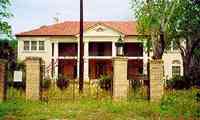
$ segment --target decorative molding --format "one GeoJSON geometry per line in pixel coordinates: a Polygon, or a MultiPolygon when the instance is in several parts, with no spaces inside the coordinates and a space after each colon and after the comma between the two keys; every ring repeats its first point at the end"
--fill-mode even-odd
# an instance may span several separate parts
{"type": "Polygon", "coordinates": [[[96,32],[101,32],[105,31],[105,29],[101,27],[98,27],[96,30],[96,32]]]}

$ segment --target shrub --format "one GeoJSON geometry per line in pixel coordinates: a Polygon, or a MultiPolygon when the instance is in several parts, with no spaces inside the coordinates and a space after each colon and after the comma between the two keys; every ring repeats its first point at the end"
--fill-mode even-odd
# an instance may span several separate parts
{"type": "Polygon", "coordinates": [[[69,81],[70,82],[65,76],[59,75],[57,82],[56,80],[57,87],[61,89],[62,90],[66,89],[69,85],[69,81]]]}
{"type": "Polygon", "coordinates": [[[51,84],[51,79],[47,77],[48,78],[44,78],[41,82],[41,88],[46,89],[50,88],[51,84]]]}
{"type": "Polygon", "coordinates": [[[182,76],[177,76],[173,77],[173,78],[166,81],[167,85],[167,88],[179,90],[180,89],[186,89],[190,88],[191,85],[189,80],[186,78],[182,76]]]}
{"type": "Polygon", "coordinates": [[[99,82],[100,88],[107,90],[111,90],[112,82],[112,78],[110,76],[106,75],[101,75],[99,79],[99,82]]]}
{"type": "Polygon", "coordinates": [[[131,87],[135,90],[139,89],[142,85],[142,83],[138,80],[133,80],[131,83],[131,87]]]}

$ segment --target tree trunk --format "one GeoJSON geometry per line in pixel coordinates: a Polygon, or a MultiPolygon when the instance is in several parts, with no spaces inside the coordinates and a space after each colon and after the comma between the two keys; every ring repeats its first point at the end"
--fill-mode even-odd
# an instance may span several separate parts
{"type": "Polygon", "coordinates": [[[188,54],[184,56],[182,56],[183,60],[183,74],[185,77],[189,77],[190,75],[190,61],[188,55],[188,54]]]}
{"type": "Polygon", "coordinates": [[[194,53],[195,48],[199,48],[200,46],[200,39],[194,40],[190,38],[186,40],[186,47],[185,51],[181,51],[182,58],[183,62],[183,70],[184,74],[183,74],[186,79],[191,80],[193,80],[189,82],[191,82],[196,80],[199,79],[200,75],[200,66],[199,57],[195,56],[194,53]]]}
{"type": "Polygon", "coordinates": [[[156,37],[155,41],[154,39],[153,42],[154,42],[153,45],[154,45],[153,50],[153,54],[152,59],[162,59],[162,56],[164,52],[165,46],[164,35],[162,32],[157,39],[156,37]]]}

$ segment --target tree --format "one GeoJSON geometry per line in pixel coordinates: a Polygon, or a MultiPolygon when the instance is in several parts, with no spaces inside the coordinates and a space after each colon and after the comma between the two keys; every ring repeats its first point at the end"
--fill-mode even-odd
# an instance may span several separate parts
{"type": "Polygon", "coordinates": [[[10,4],[10,0],[0,0],[0,31],[6,34],[10,35],[11,31],[11,26],[8,24],[7,19],[13,15],[9,12],[9,7],[11,3],[10,4]]]}
{"type": "Polygon", "coordinates": [[[165,48],[168,43],[168,41],[167,37],[169,25],[169,21],[173,13],[176,6],[178,0],[177,1],[165,0],[133,0],[133,5],[135,9],[135,15],[138,21],[138,32],[141,34],[145,35],[149,35],[152,37],[150,37],[153,44],[152,43],[153,51],[153,59],[162,59],[162,56],[165,48]]]}
{"type": "Polygon", "coordinates": [[[191,79],[196,80],[200,78],[200,62],[199,64],[200,58],[199,56],[200,52],[200,1],[198,0],[181,0],[178,5],[175,9],[176,12],[175,13],[170,20],[170,28],[169,35],[178,46],[181,52],[183,62],[184,70],[184,76],[185,76],[189,79],[191,79]],[[185,44],[186,45],[181,44],[184,40],[185,44]]]}
{"type": "Polygon", "coordinates": [[[136,17],[138,21],[138,31],[142,34],[147,34],[151,36],[153,44],[153,48],[154,58],[158,59],[162,58],[163,51],[166,49],[167,45],[173,41],[177,44],[181,52],[182,57],[183,61],[184,71],[184,76],[190,79],[194,79],[196,75],[196,78],[200,77],[200,66],[199,61],[200,45],[200,4],[199,0],[144,0],[140,3],[139,0],[133,0],[133,3],[136,3],[136,17]],[[181,43],[185,42],[185,46],[181,43]]]}

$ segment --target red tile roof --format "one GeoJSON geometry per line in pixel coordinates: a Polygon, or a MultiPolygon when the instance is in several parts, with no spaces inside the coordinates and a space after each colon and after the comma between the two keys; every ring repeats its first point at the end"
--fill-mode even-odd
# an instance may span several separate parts
{"type": "MultiPolygon", "coordinates": [[[[43,26],[37,29],[31,30],[32,31],[23,32],[15,35],[18,36],[60,36],[71,35],[75,35],[79,34],[79,22],[77,21],[67,21],[65,22],[64,22],[52,25],[47,26],[43,26]]],[[[101,22],[95,21],[86,21],[88,22],[84,22],[84,30],[85,30],[99,23],[107,26],[128,36],[129,35],[138,35],[136,28],[137,24],[136,22],[132,21],[99,21],[101,22]]]]}

